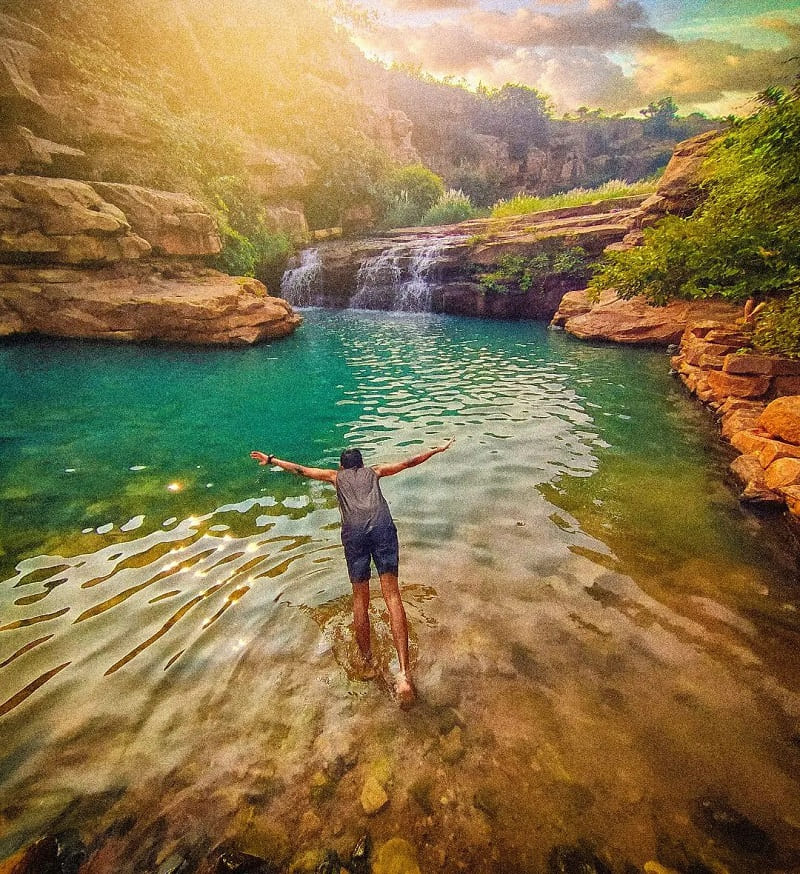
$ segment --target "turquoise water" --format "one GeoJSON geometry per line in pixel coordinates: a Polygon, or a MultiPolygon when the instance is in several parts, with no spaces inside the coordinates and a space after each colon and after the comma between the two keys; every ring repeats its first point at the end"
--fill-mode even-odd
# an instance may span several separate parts
{"type": "Polygon", "coordinates": [[[712,788],[769,830],[783,847],[797,844],[798,754],[791,726],[800,725],[798,600],[792,564],[757,521],[742,511],[725,479],[726,458],[710,420],[668,375],[664,353],[584,345],[530,323],[494,323],[425,315],[306,311],[304,327],[287,340],[251,349],[213,350],[29,340],[0,345],[2,444],[0,487],[0,857],[56,824],[71,824],[115,857],[114,871],[147,869],[155,842],[201,860],[224,837],[239,840],[260,816],[280,825],[283,862],[307,848],[346,847],[367,827],[379,841],[400,832],[416,847],[424,871],[451,870],[457,859],[475,870],[541,870],[550,846],[586,838],[617,862],[655,859],[666,835],[696,856],[742,865],[728,846],[711,846],[691,811],[712,788]],[[452,450],[385,483],[401,536],[401,583],[411,625],[412,658],[421,704],[400,715],[386,690],[396,665],[379,594],[371,608],[383,679],[366,685],[353,677],[348,594],[332,488],[256,466],[247,455],[254,448],[315,466],[334,466],[344,445],[359,445],[369,463],[394,460],[454,436],[452,450]],[[358,803],[362,783],[377,767],[391,799],[387,809],[367,820],[358,803]],[[136,822],[121,836],[114,822],[136,822]]]}

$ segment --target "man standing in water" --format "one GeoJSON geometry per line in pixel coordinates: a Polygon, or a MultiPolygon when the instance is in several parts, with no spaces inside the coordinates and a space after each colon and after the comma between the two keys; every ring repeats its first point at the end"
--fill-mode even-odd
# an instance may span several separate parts
{"type": "Polygon", "coordinates": [[[418,465],[452,446],[454,437],[445,444],[399,462],[365,467],[359,449],[348,449],[341,453],[339,470],[308,467],[256,451],[251,452],[251,457],[261,465],[274,465],[301,476],[333,484],[336,489],[342,521],[341,536],[350,579],[353,589],[353,605],[355,636],[360,651],[368,668],[372,667],[372,658],[368,610],[370,594],[371,561],[374,560],[379,576],[383,597],[389,611],[391,630],[401,670],[395,684],[395,693],[399,702],[405,706],[415,699],[409,669],[409,653],[407,621],[398,586],[399,551],[397,533],[388,505],[380,489],[379,480],[418,465]]]}

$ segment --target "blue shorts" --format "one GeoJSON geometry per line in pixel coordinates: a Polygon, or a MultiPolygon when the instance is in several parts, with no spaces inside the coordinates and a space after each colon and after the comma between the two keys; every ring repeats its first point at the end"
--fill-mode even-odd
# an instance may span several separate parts
{"type": "Polygon", "coordinates": [[[397,574],[399,563],[399,547],[396,526],[390,522],[379,526],[367,529],[354,529],[343,525],[341,534],[350,581],[354,583],[369,580],[371,575],[370,561],[374,559],[378,574],[389,573],[397,574]]]}

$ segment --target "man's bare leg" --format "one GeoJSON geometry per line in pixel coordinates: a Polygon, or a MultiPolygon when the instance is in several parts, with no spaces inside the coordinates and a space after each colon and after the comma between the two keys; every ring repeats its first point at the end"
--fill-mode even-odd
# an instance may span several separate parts
{"type": "Polygon", "coordinates": [[[396,682],[395,690],[397,697],[401,704],[410,704],[415,696],[410,680],[408,630],[406,613],[400,595],[397,575],[393,573],[384,573],[379,576],[384,600],[388,608],[393,639],[398,656],[400,668],[400,673],[396,682]]]}
{"type": "Polygon", "coordinates": [[[369,579],[352,583],[353,593],[353,608],[355,637],[366,667],[364,674],[365,679],[371,678],[374,674],[372,659],[369,616],[368,611],[370,598],[369,579]]]}

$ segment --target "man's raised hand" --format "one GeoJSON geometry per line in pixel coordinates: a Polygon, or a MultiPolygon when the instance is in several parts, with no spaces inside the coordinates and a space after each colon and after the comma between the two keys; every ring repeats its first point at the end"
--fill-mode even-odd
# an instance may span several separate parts
{"type": "Polygon", "coordinates": [[[262,466],[266,465],[270,463],[268,455],[263,453],[259,451],[253,451],[250,453],[250,457],[257,461],[262,466]]]}

